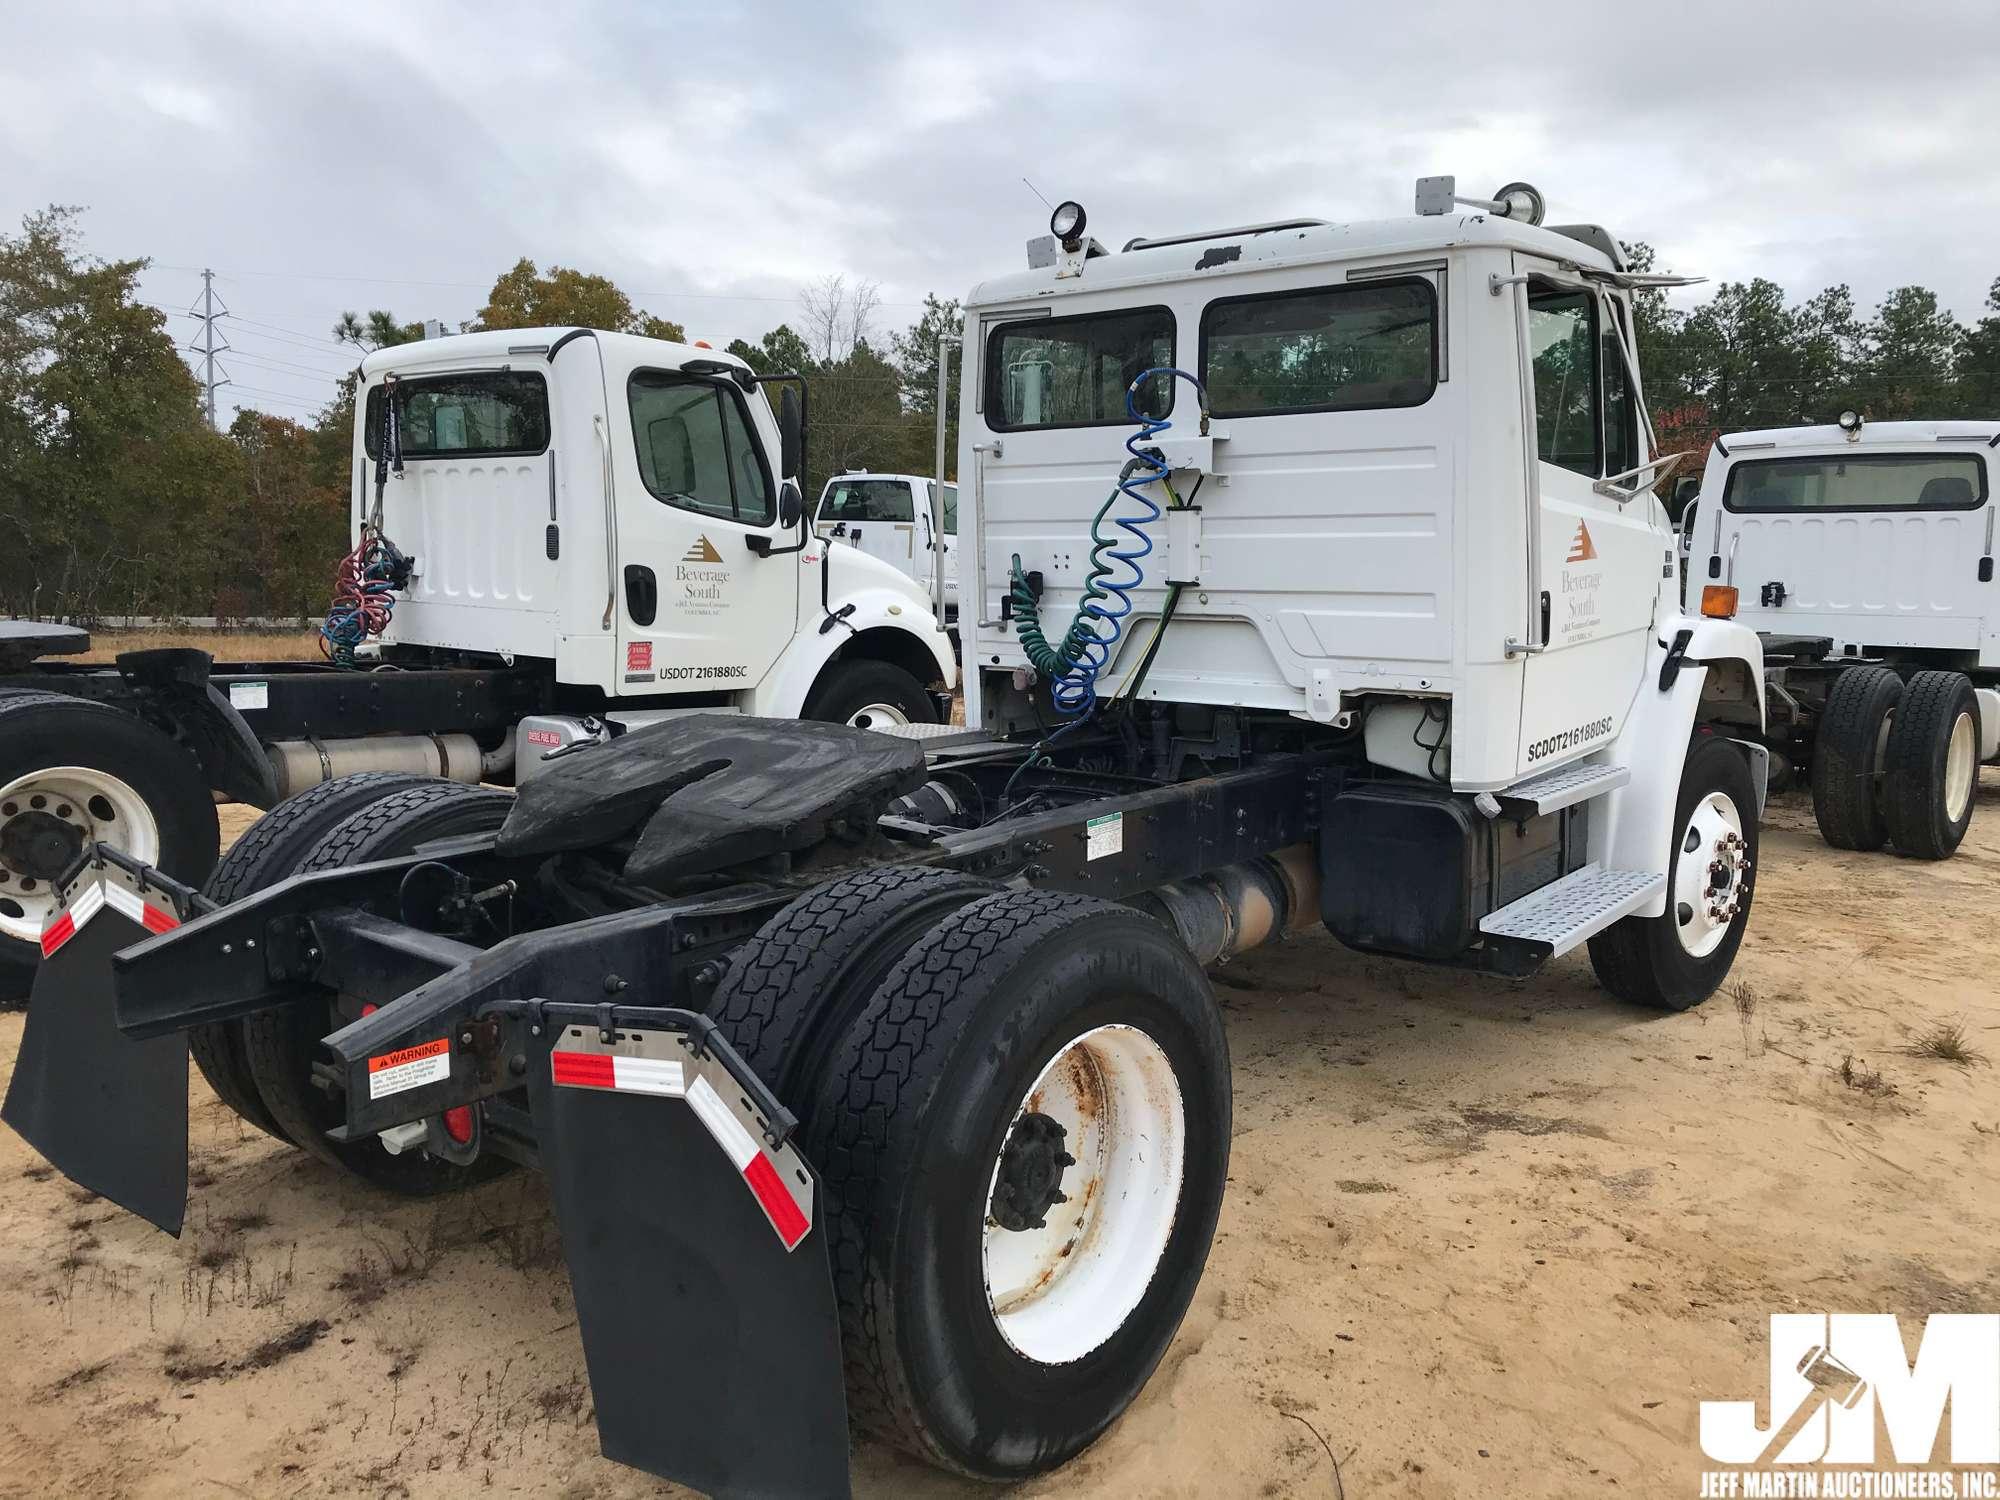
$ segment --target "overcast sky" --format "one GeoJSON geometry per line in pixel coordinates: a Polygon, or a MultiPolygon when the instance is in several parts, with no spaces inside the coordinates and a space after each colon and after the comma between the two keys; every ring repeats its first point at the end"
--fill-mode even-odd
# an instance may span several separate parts
{"type": "Polygon", "coordinates": [[[1920,281],[1971,320],[2000,269],[2000,36],[1994,0],[1726,0],[1657,5],[1420,0],[1383,4],[1188,5],[706,4],[98,4],[21,2],[0,9],[0,223],[56,201],[85,206],[89,248],[108,257],[151,256],[144,295],[176,313],[196,301],[205,264],[231,310],[233,401],[299,417],[319,406],[345,357],[326,333],[343,308],[458,320],[473,314],[496,273],[520,256],[607,273],[645,306],[718,343],[794,317],[801,284],[832,271],[881,284],[881,328],[908,323],[926,290],[954,296],[983,276],[1017,267],[1048,212],[1029,190],[1083,201],[1102,240],[1285,217],[1366,218],[1409,213],[1414,178],[1449,171],[1472,193],[1521,177],[1543,189],[1556,221],[1591,220],[1660,248],[1662,266],[1719,280],[1770,276],[1796,296],[1844,280],[1867,311],[1888,287],[1920,281]]]}

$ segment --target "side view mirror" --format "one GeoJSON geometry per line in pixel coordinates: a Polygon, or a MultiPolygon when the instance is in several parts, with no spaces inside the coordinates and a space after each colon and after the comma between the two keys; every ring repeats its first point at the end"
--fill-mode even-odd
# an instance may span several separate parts
{"type": "Polygon", "coordinates": [[[803,516],[803,501],[801,492],[796,484],[787,478],[781,485],[778,500],[778,520],[780,529],[788,530],[797,526],[803,516]]]}
{"type": "Polygon", "coordinates": [[[1684,475],[1675,480],[1666,499],[1666,508],[1671,519],[1678,522],[1699,493],[1701,481],[1698,475],[1684,475]]]}
{"type": "MultiPolygon", "coordinates": [[[[780,461],[781,475],[788,479],[800,478],[803,454],[803,422],[801,406],[795,388],[788,386],[781,392],[779,410],[779,424],[781,444],[780,461]]],[[[795,516],[785,524],[795,524],[795,516]]],[[[794,489],[793,494],[796,502],[798,492],[794,489]]]]}

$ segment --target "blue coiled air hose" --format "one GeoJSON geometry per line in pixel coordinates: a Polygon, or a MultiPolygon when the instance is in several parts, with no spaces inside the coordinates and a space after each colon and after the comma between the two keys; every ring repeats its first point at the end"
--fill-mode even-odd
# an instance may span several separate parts
{"type": "Polygon", "coordinates": [[[1031,664],[1049,681],[1051,701],[1057,712],[1067,717],[1087,716],[1097,705],[1096,679],[1111,658],[1133,607],[1131,592],[1142,584],[1146,573],[1140,562],[1155,549],[1147,529],[1164,511],[1146,490],[1169,479],[1170,467],[1156,447],[1144,446],[1173,423],[1168,419],[1143,416],[1136,407],[1143,383],[1157,375],[1186,380],[1194,387],[1201,408],[1200,431],[1206,435],[1209,425],[1206,388],[1196,376],[1175,367],[1153,367],[1142,372],[1128,385],[1125,397],[1128,414],[1139,427],[1124,444],[1130,456],[1120,472],[1117,484],[1093,519],[1088,573],[1076,611],[1059,644],[1051,645],[1039,621],[1039,602],[1018,554],[1012,557],[1010,603],[1017,634],[1031,664]],[[1143,509],[1145,514],[1107,519],[1122,495],[1143,509]]]}

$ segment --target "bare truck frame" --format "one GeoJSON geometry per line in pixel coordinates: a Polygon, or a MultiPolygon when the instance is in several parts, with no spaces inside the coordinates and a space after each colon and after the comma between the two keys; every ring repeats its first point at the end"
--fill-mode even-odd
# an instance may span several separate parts
{"type": "Polygon", "coordinates": [[[73,1179],[176,1232],[186,1210],[186,1048],[244,1118],[385,1190],[434,1193],[525,1163],[549,1174],[606,1455],[723,1496],[843,1495],[856,1426],[959,1474],[1015,1480],[1060,1466],[1117,1420],[1162,1358],[1202,1275],[1228,1175],[1231,1094],[1226,1035],[1203,966],[1310,923],[1368,951],[1518,976],[1585,944],[1602,983],[1624,1002],[1678,1010],[1705,1001],[1727,974],[1750,917],[1764,751],[1719,728],[1716,707],[1763,700],[1757,638],[1728,619],[1682,616],[1630,337],[1630,275],[1602,229],[1546,229],[1532,188],[1469,201],[1426,179],[1413,216],[1364,225],[1297,222],[1099,247],[1065,203],[1022,274],[981,284],[967,301],[962,439],[968,725],[849,725],[701,714],[565,754],[513,794],[415,777],[334,780],[274,809],[198,892],[99,844],[65,874],[4,1118],[73,1179]]]}

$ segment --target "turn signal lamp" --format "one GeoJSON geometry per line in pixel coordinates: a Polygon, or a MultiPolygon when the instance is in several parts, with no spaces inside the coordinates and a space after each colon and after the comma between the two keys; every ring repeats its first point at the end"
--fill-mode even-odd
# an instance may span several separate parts
{"type": "Polygon", "coordinates": [[[1723,619],[1734,618],[1738,607],[1738,591],[1735,586],[1723,584],[1708,584],[1703,587],[1701,603],[1701,614],[1706,617],[1723,619]]]}

